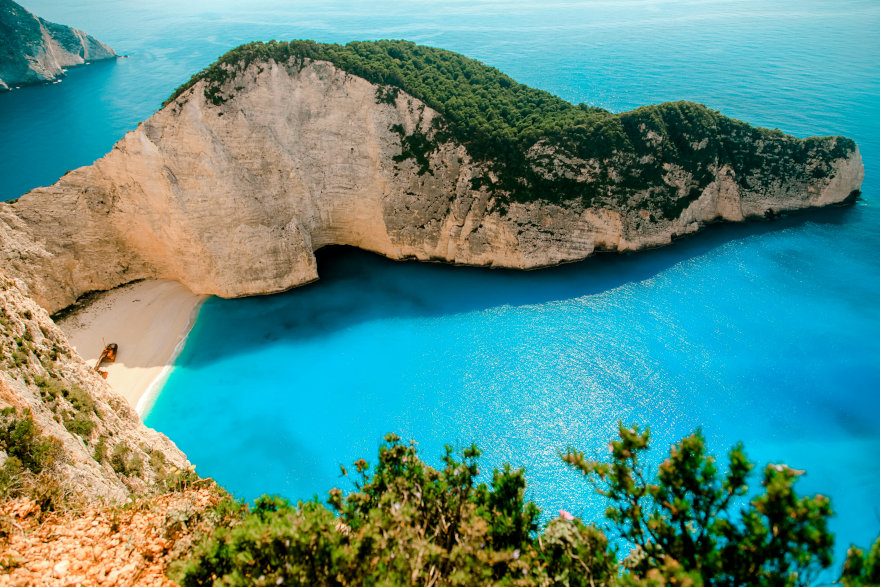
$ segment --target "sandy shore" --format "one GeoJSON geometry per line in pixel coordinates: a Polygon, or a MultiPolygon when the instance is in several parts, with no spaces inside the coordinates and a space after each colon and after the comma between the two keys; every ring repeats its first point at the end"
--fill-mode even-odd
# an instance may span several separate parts
{"type": "Polygon", "coordinates": [[[116,362],[103,367],[108,373],[107,381],[113,389],[124,397],[142,415],[149,409],[192,327],[199,308],[206,296],[197,296],[177,282],[168,280],[151,280],[128,285],[102,294],[84,308],[57,322],[70,342],[89,365],[94,365],[106,344],[114,342],[120,345],[116,362]]]}

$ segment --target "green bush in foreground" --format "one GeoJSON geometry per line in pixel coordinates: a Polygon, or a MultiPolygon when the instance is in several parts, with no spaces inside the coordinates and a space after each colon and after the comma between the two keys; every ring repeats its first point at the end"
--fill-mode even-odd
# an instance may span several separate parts
{"type": "Polygon", "coordinates": [[[841,583],[847,587],[864,587],[880,585],[880,535],[866,554],[861,548],[853,546],[848,551],[841,579],[841,583]]]}
{"type": "Polygon", "coordinates": [[[705,440],[698,431],[672,447],[668,458],[661,463],[655,479],[645,479],[641,458],[648,448],[649,432],[620,427],[620,440],[611,443],[613,462],[607,463],[587,460],[582,453],[570,450],[563,459],[583,472],[611,504],[606,514],[619,536],[636,545],[635,554],[629,559],[630,568],[642,574],[659,567],[665,560],[674,560],[686,569],[698,572],[707,583],[730,585],[808,585],[821,570],[830,567],[834,536],[828,532],[827,521],[831,514],[830,499],[821,495],[799,498],[792,487],[802,473],[783,465],[770,465],[765,468],[762,480],[763,491],[741,507],[741,500],[748,492],[747,480],[754,466],[746,457],[741,444],[730,450],[728,472],[720,476],[713,457],[705,454],[705,440]]]}
{"type": "MultiPolygon", "coordinates": [[[[620,439],[613,442],[611,462],[592,461],[571,449],[561,457],[574,468],[582,472],[608,500],[609,534],[564,512],[538,532],[538,507],[525,500],[525,474],[508,466],[494,472],[491,483],[477,483],[479,450],[472,446],[457,456],[448,447],[440,470],[421,462],[414,445],[402,444],[396,435],[386,436],[375,471],[363,460],[355,462],[352,474],[343,469],[356,488],[345,496],[336,488],[329,493],[328,508],[316,501],[294,505],[279,497],[264,497],[200,543],[188,559],[175,563],[170,574],[183,585],[670,585],[809,585],[831,562],[833,539],[826,526],[832,509],[826,496],[798,497],[793,487],[801,473],[780,464],[765,468],[759,493],[749,492],[746,483],[754,467],[739,445],[730,451],[728,470],[722,474],[705,450],[705,440],[698,431],[674,445],[653,478],[648,478],[642,456],[648,450],[649,432],[620,426],[620,439]],[[616,544],[628,544],[629,555],[620,563],[616,544]]],[[[868,554],[851,548],[843,579],[845,585],[870,585],[880,570],[880,540],[868,554]]]]}

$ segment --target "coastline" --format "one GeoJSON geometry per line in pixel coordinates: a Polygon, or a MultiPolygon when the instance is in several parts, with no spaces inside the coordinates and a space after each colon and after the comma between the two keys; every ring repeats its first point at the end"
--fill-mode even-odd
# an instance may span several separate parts
{"type": "Polygon", "coordinates": [[[111,388],[126,399],[142,418],[152,406],[177,357],[182,350],[188,335],[194,325],[201,306],[208,296],[194,294],[177,282],[170,280],[147,280],[126,285],[101,294],[82,308],[59,320],[58,324],[71,344],[87,363],[94,365],[106,344],[113,342],[119,345],[116,362],[101,366],[108,373],[107,381],[111,388]]]}
{"type": "Polygon", "coordinates": [[[158,397],[159,393],[173,370],[174,363],[182,351],[187,340],[189,334],[194,326],[203,303],[209,296],[197,296],[200,298],[191,309],[189,319],[183,331],[180,333],[178,341],[158,375],[152,380],[144,391],[140,395],[134,407],[139,416],[143,420],[145,416],[150,410],[158,397]]]}

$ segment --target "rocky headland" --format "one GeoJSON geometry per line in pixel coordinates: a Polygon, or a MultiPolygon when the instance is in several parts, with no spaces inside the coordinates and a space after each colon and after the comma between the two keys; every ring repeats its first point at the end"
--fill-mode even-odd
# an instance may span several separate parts
{"type": "Polygon", "coordinates": [[[60,24],[49,22],[35,15],[11,0],[0,0],[0,77],[0,91],[8,90],[17,86],[52,81],[62,76],[65,68],[103,59],[115,58],[116,54],[111,48],[82,31],[60,24]]]}
{"type": "Polygon", "coordinates": [[[494,69],[452,53],[401,42],[356,43],[344,47],[303,43],[250,44],[230,53],[182,87],[161,110],[124,137],[105,157],[0,207],[0,266],[11,276],[25,281],[33,298],[52,313],[71,304],[85,292],[108,289],[140,278],[166,278],[179,281],[195,293],[234,297],[283,291],[318,278],[314,252],[325,245],[351,245],[393,258],[528,269],[583,259],[598,251],[631,251],[660,246],[716,221],[737,221],[853,201],[865,173],[855,142],[842,136],[800,139],[733,120],[703,106],[685,102],[662,104],[620,114],[568,103],[517,83],[494,69]],[[467,86],[463,101],[453,92],[467,86]]]}

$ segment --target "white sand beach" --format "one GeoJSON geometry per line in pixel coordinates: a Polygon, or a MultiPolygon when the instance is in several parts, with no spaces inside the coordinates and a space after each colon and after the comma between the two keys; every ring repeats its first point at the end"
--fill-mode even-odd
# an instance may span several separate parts
{"type": "Polygon", "coordinates": [[[150,280],[132,284],[106,292],[82,309],[57,322],[70,342],[89,365],[93,366],[107,343],[118,343],[118,354],[115,363],[103,365],[102,369],[108,372],[107,381],[114,390],[121,395],[142,415],[148,409],[172,365],[194,323],[199,308],[206,296],[195,295],[179,283],[169,280],[150,280]]]}

